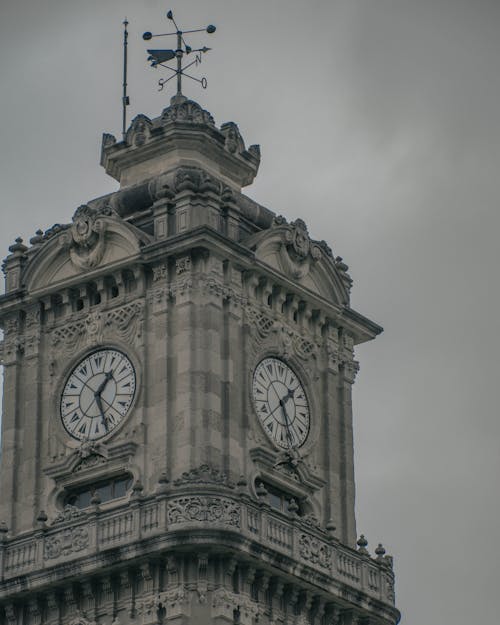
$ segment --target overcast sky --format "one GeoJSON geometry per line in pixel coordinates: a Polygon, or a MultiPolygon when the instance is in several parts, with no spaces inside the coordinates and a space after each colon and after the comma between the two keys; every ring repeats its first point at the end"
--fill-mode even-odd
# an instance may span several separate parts
{"type": "Polygon", "coordinates": [[[251,0],[186,0],[170,7],[157,0],[44,0],[2,0],[0,12],[0,120],[1,245],[2,255],[19,234],[27,240],[37,228],[68,221],[80,203],[118,188],[99,166],[100,137],[103,130],[121,136],[121,23],[126,14],[130,22],[130,114],[158,115],[173,92],[157,93],[156,80],[163,75],[147,67],[142,31],[167,32],[166,10],[171,7],[183,28],[217,24],[217,33],[192,39],[194,45],[214,45],[197,71],[209,80],[206,92],[193,82],[185,91],[213,114],[217,123],[236,121],[247,144],[260,143],[262,151],[261,171],[247,194],[288,219],[304,218],[313,237],[327,240],[349,266],[354,281],[352,306],[385,327],[385,333],[356,352],[362,367],[354,391],[358,529],[368,537],[372,551],[380,541],[395,558],[397,602],[404,625],[498,623],[500,571],[499,520],[500,513],[499,334],[500,134],[500,2],[496,0],[251,0]]]}

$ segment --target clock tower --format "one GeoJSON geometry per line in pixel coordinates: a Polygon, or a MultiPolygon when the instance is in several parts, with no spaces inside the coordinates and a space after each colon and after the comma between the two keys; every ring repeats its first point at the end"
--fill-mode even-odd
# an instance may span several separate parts
{"type": "Polygon", "coordinates": [[[135,117],[121,142],[105,133],[100,164],[120,185],[115,193],[87,201],[74,211],[70,222],[35,233],[28,244],[17,238],[4,262],[6,288],[0,299],[0,317],[3,329],[4,400],[0,481],[0,625],[206,625],[306,625],[396,625],[400,616],[394,605],[393,562],[380,544],[371,555],[364,537],[358,539],[355,520],[351,390],[358,367],[353,348],[377,336],[382,328],[350,307],[351,280],[346,266],[325,241],[313,241],[303,220],[290,221],[243,195],[242,188],[252,183],[260,163],[259,146],[246,146],[235,122],[216,125],[211,114],[179,94],[158,118],[135,117]]]}

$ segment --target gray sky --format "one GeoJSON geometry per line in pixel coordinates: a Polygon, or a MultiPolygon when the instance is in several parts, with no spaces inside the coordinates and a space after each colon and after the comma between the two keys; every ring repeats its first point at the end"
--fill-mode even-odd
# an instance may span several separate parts
{"type": "Polygon", "coordinates": [[[312,236],[327,240],[349,265],[354,284],[352,306],[386,327],[382,336],[358,350],[361,369],[354,391],[358,529],[368,537],[372,551],[380,540],[395,557],[397,602],[406,625],[498,623],[497,594],[500,576],[498,532],[500,474],[497,359],[500,353],[498,267],[500,132],[500,3],[496,0],[302,0],[186,0],[170,7],[157,0],[44,0],[3,0],[0,9],[0,111],[1,248],[3,255],[18,234],[28,239],[37,228],[69,221],[78,204],[117,188],[99,167],[100,133],[121,134],[121,22],[126,14],[130,22],[130,114],[158,115],[172,93],[157,93],[156,81],[162,74],[146,67],[142,31],[166,32],[165,10],[172,7],[180,24],[187,27],[216,23],[217,33],[199,41],[213,46],[198,72],[208,78],[208,90],[189,84],[185,91],[213,114],[217,123],[236,121],[247,144],[261,143],[261,172],[247,194],[287,218],[305,218],[312,236]]]}

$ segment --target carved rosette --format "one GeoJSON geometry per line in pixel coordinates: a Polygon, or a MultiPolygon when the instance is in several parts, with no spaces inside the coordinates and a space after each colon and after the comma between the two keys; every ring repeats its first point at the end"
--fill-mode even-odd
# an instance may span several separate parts
{"type": "Polygon", "coordinates": [[[167,516],[169,525],[194,522],[205,522],[209,524],[221,524],[237,528],[241,527],[241,506],[229,499],[221,497],[197,496],[199,497],[182,497],[169,502],[167,516]]]}

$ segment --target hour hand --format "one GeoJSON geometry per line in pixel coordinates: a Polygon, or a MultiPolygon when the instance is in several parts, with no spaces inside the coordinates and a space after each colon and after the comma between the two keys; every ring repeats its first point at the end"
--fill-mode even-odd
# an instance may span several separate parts
{"type": "Polygon", "coordinates": [[[96,398],[101,395],[108,382],[113,376],[113,373],[114,372],[110,371],[105,373],[105,377],[97,389],[94,394],[96,398]]]}

